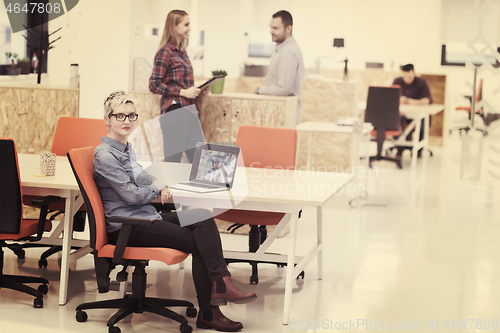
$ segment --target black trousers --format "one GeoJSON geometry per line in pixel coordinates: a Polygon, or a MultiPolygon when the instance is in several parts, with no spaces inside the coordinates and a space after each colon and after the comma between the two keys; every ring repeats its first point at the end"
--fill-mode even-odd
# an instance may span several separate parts
{"type": "MultiPolygon", "coordinates": [[[[134,226],[127,245],[137,247],[165,247],[175,249],[192,254],[192,273],[200,309],[205,310],[211,309],[210,301],[213,282],[226,275],[230,275],[224,260],[220,235],[212,215],[210,211],[203,209],[194,209],[185,211],[162,213],[163,222],[145,226],[134,226]],[[182,227],[179,220],[186,226],[182,227]]],[[[119,230],[109,234],[109,240],[115,244],[119,234],[119,230]]]]}

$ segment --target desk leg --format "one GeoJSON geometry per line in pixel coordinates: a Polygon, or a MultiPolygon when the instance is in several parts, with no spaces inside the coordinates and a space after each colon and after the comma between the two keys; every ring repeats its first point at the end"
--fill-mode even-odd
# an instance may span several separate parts
{"type": "MultiPolygon", "coordinates": [[[[317,208],[317,246],[321,246],[322,242],[322,238],[323,218],[323,214],[322,207],[320,206],[318,207],[317,208]]],[[[322,280],[323,267],[322,264],[323,254],[322,249],[317,253],[318,259],[318,280],[322,280]]]]}
{"type": "Polygon", "coordinates": [[[312,134],[310,131],[308,134],[308,142],[307,147],[308,145],[307,152],[307,170],[310,171],[311,161],[311,152],[312,138],[312,134]]]}
{"type": "Polygon", "coordinates": [[[415,168],[417,163],[419,146],[419,140],[421,127],[421,123],[422,117],[417,117],[412,120],[417,123],[415,123],[415,130],[413,134],[413,138],[412,142],[413,146],[412,149],[412,153],[411,168],[415,168]]]}
{"type": "Polygon", "coordinates": [[[75,206],[75,201],[76,193],[74,193],[68,198],[66,198],[65,208],[63,236],[62,249],[61,271],[60,278],[59,305],[65,305],[67,301],[67,295],[69,272],[70,255],[71,247],[71,243],[73,227],[73,217],[76,209],[75,206]]]}
{"type": "Polygon", "coordinates": [[[424,119],[424,130],[423,145],[422,156],[427,158],[429,149],[428,150],[429,140],[429,130],[430,126],[429,124],[430,116],[425,116],[424,119]]]}
{"type": "MultiPolygon", "coordinates": [[[[364,184],[364,195],[363,195],[366,199],[367,195],[367,182],[369,171],[370,171],[369,162],[370,152],[369,154],[370,142],[370,133],[369,131],[366,135],[365,148],[366,149],[365,154],[365,160],[364,171],[365,175],[364,184]]],[[[359,172],[359,170],[355,171],[358,172],[359,172]]]]}
{"type": "Polygon", "coordinates": [[[290,314],[291,297],[292,295],[293,283],[296,277],[294,274],[295,269],[294,268],[295,261],[296,239],[298,219],[297,213],[291,214],[290,229],[290,239],[288,256],[287,265],[285,287],[284,305],[283,318],[283,324],[288,325],[290,314]]]}

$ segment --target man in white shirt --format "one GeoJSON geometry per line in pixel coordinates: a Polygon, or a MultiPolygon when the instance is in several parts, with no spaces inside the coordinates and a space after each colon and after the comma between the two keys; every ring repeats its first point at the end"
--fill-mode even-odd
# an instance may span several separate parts
{"type": "MultiPolygon", "coordinates": [[[[256,94],[273,95],[288,96],[292,95],[300,97],[304,75],[304,65],[301,51],[292,34],[293,22],[291,14],[287,11],[281,10],[273,15],[270,24],[272,39],[277,44],[276,49],[271,58],[265,86],[257,87],[256,94]]],[[[300,119],[301,104],[299,99],[298,103],[297,124],[300,119]]]]}

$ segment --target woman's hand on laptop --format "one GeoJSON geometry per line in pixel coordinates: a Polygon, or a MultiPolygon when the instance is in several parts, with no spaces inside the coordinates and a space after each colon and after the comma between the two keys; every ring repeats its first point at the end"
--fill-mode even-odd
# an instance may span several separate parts
{"type": "Polygon", "coordinates": [[[172,196],[169,188],[167,187],[166,187],[160,191],[161,200],[162,204],[165,204],[172,196]]]}

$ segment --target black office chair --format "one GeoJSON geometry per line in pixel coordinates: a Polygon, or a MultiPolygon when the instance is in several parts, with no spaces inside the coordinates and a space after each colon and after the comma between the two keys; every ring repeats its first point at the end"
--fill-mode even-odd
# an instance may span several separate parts
{"type": "Polygon", "coordinates": [[[402,169],[401,158],[397,156],[394,158],[386,155],[382,155],[383,144],[389,134],[394,137],[401,135],[399,127],[399,111],[400,89],[395,87],[379,87],[371,86],[369,89],[365,114],[365,122],[368,122],[372,124],[375,130],[371,134],[376,136],[377,148],[377,155],[373,156],[370,156],[369,161],[370,168],[373,161],[385,160],[395,162],[400,169],[402,169]]]}
{"type": "Polygon", "coordinates": [[[6,243],[7,240],[20,241],[26,242],[39,241],[42,237],[44,230],[50,231],[51,227],[51,222],[47,220],[48,206],[52,203],[59,201],[61,197],[51,196],[36,199],[32,201],[33,204],[41,207],[40,215],[38,220],[30,219],[23,219],[22,190],[19,169],[17,159],[17,153],[14,141],[9,138],[0,138],[0,156],[2,156],[2,162],[0,165],[0,184],[2,184],[2,188],[0,192],[0,288],[6,288],[16,290],[36,297],[34,300],[34,308],[43,308],[43,295],[48,292],[48,282],[45,278],[3,274],[4,260],[4,253],[3,248],[6,247],[14,251],[20,249],[21,244],[15,243],[6,243]],[[26,283],[38,283],[41,285],[37,289],[27,286],[26,283]]]}

